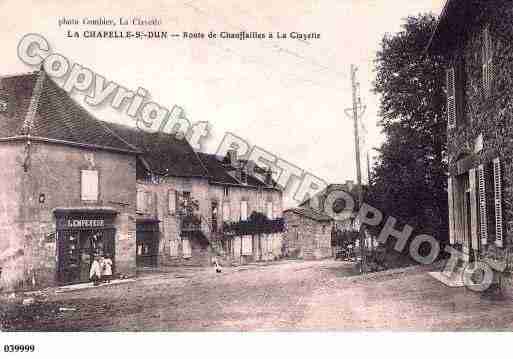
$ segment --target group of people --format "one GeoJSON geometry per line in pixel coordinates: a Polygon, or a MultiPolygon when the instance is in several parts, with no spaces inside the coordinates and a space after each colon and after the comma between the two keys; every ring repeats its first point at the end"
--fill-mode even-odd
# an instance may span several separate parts
{"type": "Polygon", "coordinates": [[[109,283],[112,278],[112,268],[113,264],[112,260],[109,256],[105,256],[95,255],[92,264],[91,262],[90,274],[89,276],[91,281],[93,282],[95,286],[99,285],[101,282],[105,282],[109,283]]]}

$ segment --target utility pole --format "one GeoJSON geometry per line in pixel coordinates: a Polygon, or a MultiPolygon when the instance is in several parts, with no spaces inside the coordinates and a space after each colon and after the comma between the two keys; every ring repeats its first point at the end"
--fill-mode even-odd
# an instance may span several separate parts
{"type": "MultiPolygon", "coordinates": [[[[359,131],[359,126],[358,122],[359,118],[359,111],[358,86],[356,79],[356,73],[358,70],[355,65],[351,65],[352,100],[352,110],[354,125],[355,154],[358,200],[358,209],[363,203],[362,183],[361,172],[360,146],[359,131]]],[[[361,255],[360,270],[363,274],[365,266],[365,241],[362,230],[363,226],[362,223],[359,223],[359,230],[358,237],[361,255]]]]}

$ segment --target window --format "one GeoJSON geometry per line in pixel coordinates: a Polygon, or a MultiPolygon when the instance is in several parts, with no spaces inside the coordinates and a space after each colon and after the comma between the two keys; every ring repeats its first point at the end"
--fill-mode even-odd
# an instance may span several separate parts
{"type": "Polygon", "coordinates": [[[247,174],[243,168],[241,171],[241,181],[243,184],[247,184],[248,175],[247,174]]]}
{"type": "Polygon", "coordinates": [[[223,190],[224,197],[229,197],[230,191],[229,192],[229,187],[224,187],[223,190]]]}
{"type": "Polygon", "coordinates": [[[483,29],[482,42],[482,78],[484,94],[487,97],[491,95],[491,93],[494,75],[493,58],[493,42],[489,26],[487,26],[483,29]]]}
{"type": "Polygon", "coordinates": [[[178,246],[179,242],[175,240],[171,240],[170,243],[170,256],[173,257],[178,257],[178,246]]]}
{"type": "Polygon", "coordinates": [[[211,204],[211,222],[212,230],[213,232],[217,232],[218,228],[218,202],[216,201],[212,201],[211,204]]]}
{"type": "Polygon", "coordinates": [[[273,219],[273,202],[268,200],[266,210],[266,215],[268,219],[273,219]]]}
{"type": "Polygon", "coordinates": [[[182,195],[184,200],[184,204],[187,205],[188,205],[191,198],[191,192],[187,191],[184,191],[182,195]]]}
{"type": "Polygon", "coordinates": [[[191,248],[189,239],[183,239],[182,242],[182,248],[183,258],[191,258],[192,256],[192,250],[191,248]]]}
{"type": "Polygon", "coordinates": [[[455,74],[455,70],[452,66],[452,68],[447,69],[446,74],[447,98],[447,105],[448,127],[451,128],[456,127],[456,103],[455,74]]]}
{"type": "Polygon", "coordinates": [[[174,190],[169,190],[168,193],[168,214],[172,214],[176,213],[176,191],[174,190]]]}
{"type": "Polygon", "coordinates": [[[464,56],[459,53],[453,61],[453,66],[446,70],[446,83],[447,105],[447,119],[449,128],[453,128],[466,122],[467,117],[465,111],[466,95],[465,91],[467,78],[464,56]]]}
{"type": "Polygon", "coordinates": [[[241,213],[240,216],[242,221],[246,221],[248,218],[248,202],[245,200],[243,200],[240,204],[240,209],[241,213]]]}
{"type": "Polygon", "coordinates": [[[247,235],[242,237],[242,255],[252,255],[253,251],[252,246],[252,237],[251,235],[247,235]]]}
{"type": "Polygon", "coordinates": [[[99,192],[98,187],[99,183],[98,176],[98,171],[94,170],[81,170],[81,197],[83,201],[98,201],[98,196],[99,192]]]}
{"type": "Polygon", "coordinates": [[[0,112],[6,112],[8,108],[8,105],[6,101],[0,100],[0,112]]]}
{"type": "Polygon", "coordinates": [[[223,202],[223,214],[222,212],[223,217],[223,221],[229,221],[230,219],[230,203],[228,202],[223,202]]]}
{"type": "Polygon", "coordinates": [[[137,210],[135,210],[139,213],[145,213],[146,211],[146,196],[144,191],[142,190],[137,190],[137,210]]]}
{"type": "Polygon", "coordinates": [[[485,245],[491,240],[495,239],[495,245],[502,248],[504,235],[503,222],[503,208],[502,204],[503,200],[502,190],[502,167],[500,158],[495,158],[491,164],[482,165],[477,168],[477,183],[479,192],[478,199],[479,203],[480,235],[482,244],[485,245]]]}
{"type": "Polygon", "coordinates": [[[502,177],[501,162],[499,158],[496,158],[493,162],[493,170],[494,192],[494,198],[495,220],[496,230],[495,243],[497,247],[502,247],[503,243],[503,221],[502,198],[502,177]]]}

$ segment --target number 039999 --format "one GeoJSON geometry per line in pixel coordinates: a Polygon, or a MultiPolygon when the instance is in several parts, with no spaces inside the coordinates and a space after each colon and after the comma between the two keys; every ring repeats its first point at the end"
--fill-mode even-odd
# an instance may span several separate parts
{"type": "Polygon", "coordinates": [[[15,345],[3,345],[3,351],[7,353],[11,353],[30,352],[34,352],[35,350],[35,345],[31,345],[27,344],[23,345],[24,344],[17,344],[15,345]]]}

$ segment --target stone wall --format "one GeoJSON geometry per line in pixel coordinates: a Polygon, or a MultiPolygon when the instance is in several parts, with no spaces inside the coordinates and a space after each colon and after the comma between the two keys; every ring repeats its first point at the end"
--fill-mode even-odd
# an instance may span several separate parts
{"type": "Polygon", "coordinates": [[[221,243],[217,241],[223,239],[222,233],[212,233],[211,205],[214,200],[218,203],[218,214],[217,221],[219,229],[223,222],[223,203],[229,203],[230,215],[230,220],[235,221],[240,220],[241,212],[240,202],[244,200],[248,202],[248,216],[254,211],[265,213],[265,204],[266,200],[272,200],[275,205],[274,212],[274,217],[282,217],[282,193],[274,190],[259,190],[248,187],[229,186],[228,196],[225,195],[224,186],[209,183],[207,179],[201,178],[190,178],[168,177],[157,184],[138,180],[137,189],[154,194],[156,201],[155,207],[147,215],[155,216],[159,221],[159,265],[210,265],[214,256],[221,260],[226,264],[237,264],[251,262],[257,260],[269,260],[280,258],[282,254],[280,233],[272,235],[272,239],[268,239],[266,235],[253,236],[253,254],[248,256],[232,249],[239,243],[236,238],[230,238],[232,251],[229,253],[223,250],[222,246],[204,246],[203,238],[199,235],[191,236],[190,240],[192,252],[191,258],[183,258],[182,238],[180,236],[180,218],[176,212],[169,211],[168,194],[175,191],[179,192],[188,191],[193,199],[197,200],[199,204],[199,209],[198,213],[202,220],[202,233],[208,241],[221,243]],[[261,248],[266,246],[266,240],[271,242],[272,251],[262,253],[261,248]],[[172,256],[172,248],[176,250],[172,256]]]}
{"type": "Polygon", "coordinates": [[[284,217],[287,225],[287,229],[284,235],[284,246],[286,250],[287,256],[294,258],[307,259],[307,260],[328,258],[332,256],[331,239],[331,224],[328,222],[319,222],[309,218],[290,211],[284,213],[284,217]]]}
{"type": "MultiPolygon", "coordinates": [[[[116,270],[131,277],[136,274],[135,253],[135,156],[104,151],[87,150],[82,148],[32,141],[27,172],[23,171],[25,143],[11,144],[2,143],[2,150],[7,149],[6,155],[2,154],[2,159],[10,163],[2,170],[12,172],[14,176],[10,178],[13,184],[9,184],[8,177],[2,176],[2,191],[12,198],[14,190],[18,207],[13,220],[13,214],[9,222],[17,224],[12,227],[17,233],[14,239],[19,247],[23,248],[22,264],[24,281],[18,284],[30,288],[40,288],[56,284],[57,255],[56,246],[56,223],[54,213],[55,208],[92,208],[107,207],[116,210],[118,214],[115,219],[116,233],[115,243],[116,249],[116,270]],[[94,169],[99,171],[99,201],[95,203],[86,203],[81,200],[81,171],[85,169],[94,169]],[[14,159],[10,152],[16,148],[14,159]],[[44,202],[40,201],[40,196],[44,196],[44,202]]],[[[17,269],[22,270],[19,262],[17,269]]]]}
{"type": "MultiPolygon", "coordinates": [[[[458,124],[456,128],[448,130],[448,149],[449,169],[452,174],[456,173],[458,160],[470,155],[476,158],[475,165],[489,162],[493,156],[500,157],[502,162],[504,244],[505,250],[513,245],[513,97],[513,49],[511,43],[511,36],[513,32],[513,4],[509,1],[489,1],[480,5],[483,9],[480,15],[467,25],[467,31],[465,35],[458,43],[462,44],[461,48],[457,49],[447,56],[449,66],[459,56],[463,57],[466,76],[465,89],[464,120],[458,124]],[[490,32],[493,40],[494,70],[495,78],[490,96],[486,96],[483,89],[482,74],[482,30],[487,23],[490,27],[490,32]],[[483,147],[481,151],[476,151],[476,140],[480,135],[483,140],[483,147]]],[[[483,255],[496,257],[503,249],[495,248],[494,238],[489,238],[488,245],[482,248],[483,255]]],[[[495,219],[492,215],[488,217],[489,228],[495,228],[495,219]]],[[[489,196],[494,196],[492,191],[489,196]]]]}

